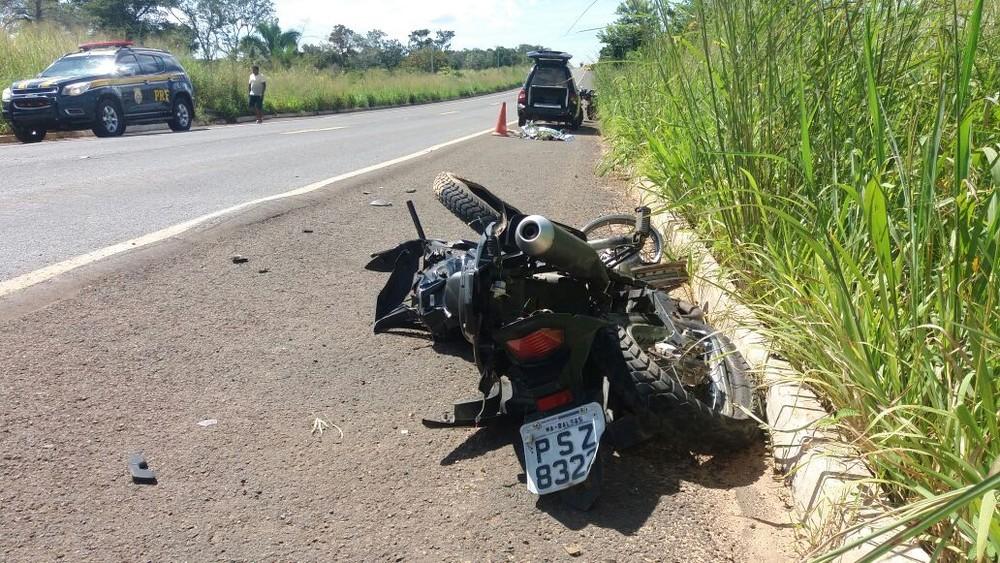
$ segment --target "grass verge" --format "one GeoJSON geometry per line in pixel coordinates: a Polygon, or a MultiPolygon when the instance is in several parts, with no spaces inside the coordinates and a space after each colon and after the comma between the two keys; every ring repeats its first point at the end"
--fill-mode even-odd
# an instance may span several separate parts
{"type": "MultiPolygon", "coordinates": [[[[997,126],[1000,83],[1000,7],[980,0],[898,0],[886,2],[763,0],[720,1],[694,0],[680,34],[655,33],[640,52],[623,63],[599,65],[600,115],[611,146],[606,165],[635,165],[661,187],[665,202],[692,222],[712,244],[717,259],[737,274],[741,297],[757,310],[778,350],[829,403],[830,419],[858,447],[893,500],[912,509],[899,511],[899,520],[941,560],[996,561],[1000,554],[1000,522],[996,509],[996,477],[1000,470],[1000,274],[1000,135],[997,126]]],[[[664,18],[671,17],[675,3],[655,2],[664,18]]]]}

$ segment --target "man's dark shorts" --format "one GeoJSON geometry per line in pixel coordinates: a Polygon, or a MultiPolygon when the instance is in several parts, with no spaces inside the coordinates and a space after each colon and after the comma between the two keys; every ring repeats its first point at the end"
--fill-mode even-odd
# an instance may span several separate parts
{"type": "Polygon", "coordinates": [[[263,111],[263,96],[249,95],[249,106],[251,110],[256,109],[263,111]]]}

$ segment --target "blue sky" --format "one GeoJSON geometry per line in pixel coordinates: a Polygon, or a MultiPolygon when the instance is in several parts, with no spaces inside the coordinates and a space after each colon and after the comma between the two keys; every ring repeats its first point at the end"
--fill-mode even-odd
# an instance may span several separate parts
{"type": "Polygon", "coordinates": [[[342,24],[362,33],[375,27],[404,42],[410,31],[421,28],[454,30],[457,34],[451,46],[458,49],[475,47],[514,46],[524,43],[538,44],[572,53],[574,64],[596,60],[600,46],[595,31],[581,31],[604,26],[614,20],[614,12],[620,0],[598,0],[588,9],[593,0],[341,0],[274,0],[281,27],[297,29],[304,33],[306,44],[324,41],[333,25],[342,24]]]}

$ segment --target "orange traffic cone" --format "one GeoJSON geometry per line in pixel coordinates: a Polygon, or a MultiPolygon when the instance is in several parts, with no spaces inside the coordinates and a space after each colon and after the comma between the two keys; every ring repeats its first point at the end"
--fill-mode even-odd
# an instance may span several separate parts
{"type": "Polygon", "coordinates": [[[507,122],[506,113],[506,102],[503,102],[500,111],[495,129],[495,130],[492,134],[496,136],[508,136],[507,122]]]}

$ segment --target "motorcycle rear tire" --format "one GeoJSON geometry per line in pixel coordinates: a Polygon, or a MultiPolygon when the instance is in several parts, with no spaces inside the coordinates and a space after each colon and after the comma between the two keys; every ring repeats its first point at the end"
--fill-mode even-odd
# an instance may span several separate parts
{"type": "Polygon", "coordinates": [[[500,220],[500,213],[469,190],[464,180],[451,174],[441,173],[434,180],[433,191],[439,202],[478,234],[483,234],[487,226],[492,223],[500,220]]]}
{"type": "MultiPolygon", "coordinates": [[[[609,377],[611,388],[633,412],[637,414],[649,430],[672,435],[680,439],[693,451],[711,453],[744,449],[760,441],[762,433],[757,421],[742,409],[747,409],[756,416],[761,408],[748,378],[745,364],[739,354],[730,354],[725,358],[730,386],[733,390],[732,401],[711,406],[701,400],[674,377],[650,359],[624,329],[619,327],[617,337],[621,361],[611,361],[609,377]]],[[[722,349],[734,351],[726,339],[722,349]]]]}

